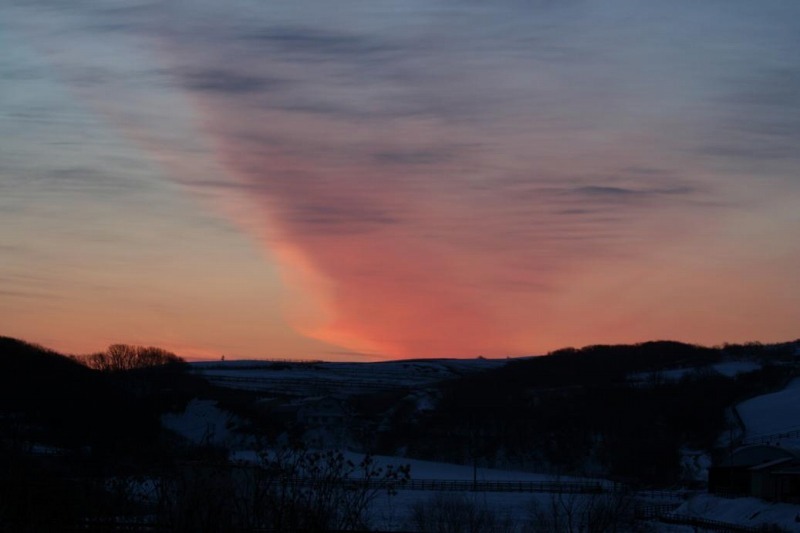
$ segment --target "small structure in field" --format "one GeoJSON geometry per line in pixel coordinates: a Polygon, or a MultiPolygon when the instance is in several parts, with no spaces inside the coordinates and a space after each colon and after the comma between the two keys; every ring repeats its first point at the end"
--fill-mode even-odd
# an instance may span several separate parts
{"type": "Polygon", "coordinates": [[[742,447],[734,451],[721,463],[709,468],[709,492],[722,495],[751,496],[775,502],[800,503],[800,449],[759,444],[742,447]]]}

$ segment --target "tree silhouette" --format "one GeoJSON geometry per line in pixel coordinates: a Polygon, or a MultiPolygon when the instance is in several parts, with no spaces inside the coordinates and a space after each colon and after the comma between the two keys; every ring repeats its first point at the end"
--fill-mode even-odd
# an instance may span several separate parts
{"type": "Polygon", "coordinates": [[[121,344],[110,345],[106,351],[77,357],[78,361],[93,369],[108,372],[115,372],[170,365],[183,365],[185,361],[173,353],[157,347],[146,347],[121,344]]]}

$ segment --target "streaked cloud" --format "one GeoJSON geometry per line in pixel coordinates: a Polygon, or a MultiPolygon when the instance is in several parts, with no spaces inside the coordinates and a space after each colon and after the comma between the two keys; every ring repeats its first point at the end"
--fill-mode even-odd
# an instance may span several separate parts
{"type": "Polygon", "coordinates": [[[282,82],[278,80],[274,80],[263,77],[241,74],[227,70],[200,70],[186,73],[181,76],[187,89],[193,91],[227,94],[237,96],[258,93],[262,93],[282,82]]]}
{"type": "MultiPolygon", "coordinates": [[[[800,165],[800,77],[799,7],[785,2],[688,2],[652,5],[627,0],[558,2],[328,2],[309,0],[288,4],[217,3],[199,0],[191,5],[143,2],[122,10],[89,0],[56,10],[53,3],[36,1],[7,8],[75,92],[187,191],[204,199],[260,243],[296,296],[308,304],[289,315],[298,332],[349,351],[396,356],[521,354],[573,344],[671,338],[709,342],[733,341],[744,335],[767,340],[789,334],[782,320],[717,317],[696,301],[700,286],[724,308],[750,305],[778,285],[751,283],[751,291],[725,291],[725,283],[740,287],[763,274],[757,266],[766,253],[786,272],[797,251],[798,227],[788,206],[800,195],[795,171],[800,165]],[[93,50],[107,42],[114,54],[93,50]]],[[[114,180],[80,164],[56,165],[44,173],[75,189],[114,180]]],[[[774,314],[800,311],[790,298],[774,314]]],[[[16,84],[33,74],[16,65],[16,84]]]]}

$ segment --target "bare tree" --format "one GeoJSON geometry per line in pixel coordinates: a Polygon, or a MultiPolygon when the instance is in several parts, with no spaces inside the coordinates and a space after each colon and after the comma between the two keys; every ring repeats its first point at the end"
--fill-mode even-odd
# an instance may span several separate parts
{"type": "Polygon", "coordinates": [[[183,359],[172,353],[161,348],[136,346],[121,344],[113,344],[104,352],[100,352],[83,356],[76,357],[77,360],[92,369],[109,372],[122,371],[184,363],[183,359]]]}
{"type": "Polygon", "coordinates": [[[225,461],[213,464],[206,461],[184,464],[170,476],[158,480],[156,495],[160,522],[175,531],[249,531],[263,529],[274,531],[297,531],[368,530],[370,505],[382,493],[392,493],[409,478],[409,466],[379,468],[369,455],[357,464],[347,460],[340,451],[315,452],[299,448],[286,448],[263,453],[260,464],[232,464],[225,461]]]}
{"type": "Polygon", "coordinates": [[[428,533],[512,533],[517,531],[517,526],[511,518],[502,516],[494,509],[490,508],[486,502],[477,501],[474,497],[469,497],[462,494],[438,493],[428,500],[418,502],[413,505],[410,521],[410,526],[417,531],[428,533]]]}
{"type": "Polygon", "coordinates": [[[351,462],[339,451],[310,451],[304,448],[290,448],[263,453],[260,467],[262,479],[268,486],[263,486],[257,491],[266,497],[264,504],[267,511],[268,526],[280,530],[309,530],[313,531],[367,529],[369,519],[368,511],[373,501],[382,493],[394,494],[398,486],[404,484],[410,477],[410,466],[377,466],[371,456],[366,456],[358,463],[351,462]]]}
{"type": "Polygon", "coordinates": [[[531,504],[529,526],[528,530],[532,532],[555,533],[619,533],[640,531],[644,525],[636,523],[634,512],[634,500],[632,494],[619,490],[609,493],[595,494],[553,493],[545,506],[535,501],[531,504]]]}

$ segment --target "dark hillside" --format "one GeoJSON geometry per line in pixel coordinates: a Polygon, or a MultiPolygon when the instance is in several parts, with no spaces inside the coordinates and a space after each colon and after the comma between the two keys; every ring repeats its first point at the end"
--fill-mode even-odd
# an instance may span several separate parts
{"type": "Polygon", "coordinates": [[[661,341],[635,345],[603,346],[561,350],[547,356],[510,361],[506,366],[443,384],[439,405],[419,418],[418,431],[394,438],[413,455],[499,466],[513,466],[571,474],[594,474],[649,484],[672,484],[682,480],[680,453],[682,448],[710,450],[727,425],[726,408],[751,396],[782,387],[793,370],[759,352],[755,354],[764,366],[759,370],[731,378],[712,371],[707,366],[721,361],[730,354],[722,348],[711,348],[661,341]],[[687,368],[682,378],[661,379],[660,371],[687,368]],[[633,374],[649,376],[645,381],[629,381],[633,374]]]}
{"type": "MultiPolygon", "coordinates": [[[[631,373],[652,371],[669,367],[696,366],[718,362],[722,357],[721,350],[671,341],[654,341],[632,345],[602,345],[590,346],[580,349],[569,348],[556,351],[544,357],[516,360],[495,371],[496,378],[506,383],[511,382],[534,386],[595,385],[617,383],[624,380],[626,375],[631,373]]],[[[483,375],[489,380],[493,376],[483,375]]]]}
{"type": "Polygon", "coordinates": [[[106,486],[105,476],[126,472],[145,473],[158,455],[159,421],[152,410],[141,407],[131,394],[113,383],[108,375],[88,368],[69,358],[47,349],[6,337],[0,337],[0,531],[31,532],[77,530],[69,528],[89,516],[108,514],[115,516],[127,509],[106,486]]]}
{"type": "Polygon", "coordinates": [[[67,357],[41,347],[6,337],[0,337],[0,415],[2,436],[8,441],[19,441],[68,447],[90,446],[96,452],[108,452],[154,439],[158,430],[158,422],[154,415],[139,408],[132,396],[112,386],[107,376],[87,368],[67,357]]]}

